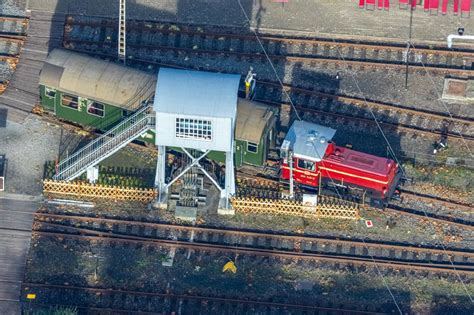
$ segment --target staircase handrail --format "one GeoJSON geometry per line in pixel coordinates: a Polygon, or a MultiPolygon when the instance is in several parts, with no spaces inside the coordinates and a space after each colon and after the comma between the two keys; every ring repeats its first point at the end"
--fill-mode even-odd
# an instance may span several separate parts
{"type": "MultiPolygon", "coordinates": [[[[128,130],[128,128],[122,128],[127,124],[134,119],[144,114],[146,115],[143,119],[150,119],[148,111],[153,107],[150,106],[145,106],[126,119],[125,119],[111,129],[106,132],[102,135],[92,141],[84,147],[79,150],[64,160],[59,163],[57,176],[61,175],[65,171],[61,169],[65,166],[69,165],[70,162],[74,160],[80,155],[85,153],[90,154],[100,149],[100,147],[96,148],[93,147],[95,144],[106,139],[102,145],[104,145],[116,138],[128,130]],[[117,135],[115,133],[118,131],[117,135]]],[[[134,125],[144,120],[140,119],[132,124],[134,125]]],[[[149,127],[152,128],[152,126],[149,127]]]]}
{"type": "MultiPolygon", "coordinates": [[[[64,178],[71,179],[79,175],[84,172],[87,168],[96,164],[107,157],[111,154],[118,150],[121,146],[125,145],[137,137],[149,128],[148,123],[139,128],[139,132],[135,133],[132,137],[121,139],[115,143],[113,148],[110,148],[101,152],[102,147],[98,147],[98,148],[82,156],[75,162],[69,165],[57,175],[56,174],[56,179],[66,179],[64,178]],[[95,157],[95,159],[91,161],[91,157],[95,157]]],[[[151,118],[150,116],[145,116],[134,125],[135,126],[138,124],[151,118]]],[[[116,138],[111,138],[111,140],[102,144],[102,146],[106,145],[110,142],[114,140],[119,140],[116,138]]],[[[120,139],[121,134],[118,136],[120,139]]]]}

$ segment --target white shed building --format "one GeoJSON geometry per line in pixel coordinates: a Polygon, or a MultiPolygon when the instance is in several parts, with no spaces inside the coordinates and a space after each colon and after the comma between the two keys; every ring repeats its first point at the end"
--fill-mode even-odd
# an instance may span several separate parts
{"type": "Polygon", "coordinates": [[[199,161],[211,151],[218,151],[225,152],[226,162],[225,187],[220,187],[206,171],[201,168],[202,172],[210,178],[221,191],[221,197],[225,198],[227,207],[229,195],[235,193],[234,164],[234,133],[236,121],[238,93],[240,75],[235,75],[163,68],[159,70],[153,109],[156,113],[156,142],[159,152],[157,170],[156,184],[161,194],[166,194],[169,186],[183,174],[194,166],[200,167],[199,161]],[[167,146],[179,147],[192,159],[192,163],[180,174],[169,183],[165,183],[165,154],[167,146]],[[191,156],[186,148],[200,150],[204,153],[199,157],[191,156]]]}

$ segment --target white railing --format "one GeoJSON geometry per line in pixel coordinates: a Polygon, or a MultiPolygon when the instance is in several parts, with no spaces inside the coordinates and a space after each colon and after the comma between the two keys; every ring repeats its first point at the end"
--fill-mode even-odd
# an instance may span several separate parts
{"type": "Polygon", "coordinates": [[[87,168],[98,164],[98,163],[114,153],[141,135],[148,130],[154,128],[155,124],[155,118],[152,112],[152,107],[149,105],[140,109],[132,115],[122,121],[117,125],[78,151],[61,162],[58,166],[56,175],[54,177],[55,180],[72,180],[85,172],[87,168]]]}

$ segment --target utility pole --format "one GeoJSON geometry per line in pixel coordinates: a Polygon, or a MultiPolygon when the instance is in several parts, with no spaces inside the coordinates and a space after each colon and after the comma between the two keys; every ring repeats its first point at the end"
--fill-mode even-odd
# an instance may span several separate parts
{"type": "MultiPolygon", "coordinates": [[[[406,58],[406,64],[405,83],[405,90],[408,90],[408,81],[409,61],[409,55],[411,46],[412,32],[413,14],[414,8],[413,3],[411,3],[407,6],[409,6],[410,10],[409,33],[407,45],[406,58]]],[[[412,2],[415,2],[417,0],[412,0],[412,2]]]]}
{"type": "Polygon", "coordinates": [[[126,62],[126,0],[120,0],[119,15],[119,24],[118,45],[118,59],[124,63],[125,66],[126,62]]]}

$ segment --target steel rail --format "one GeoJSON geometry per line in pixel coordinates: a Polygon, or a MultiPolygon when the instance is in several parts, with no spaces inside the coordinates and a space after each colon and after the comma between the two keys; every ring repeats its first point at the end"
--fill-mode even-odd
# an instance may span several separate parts
{"type": "MultiPolygon", "coordinates": [[[[316,38],[309,38],[290,36],[282,36],[263,34],[259,34],[259,39],[265,43],[275,43],[287,45],[292,45],[296,44],[317,47],[321,46],[327,48],[348,49],[353,53],[355,49],[362,50],[363,52],[372,51],[377,55],[381,51],[387,52],[388,54],[395,53],[402,57],[406,54],[406,44],[400,44],[373,42],[362,43],[359,41],[346,41],[316,38]]],[[[165,24],[157,22],[141,21],[130,21],[128,27],[130,31],[134,30],[176,35],[197,36],[204,38],[233,39],[256,42],[255,35],[247,33],[247,30],[235,30],[235,33],[223,32],[203,31],[207,26],[191,26],[184,24],[175,23],[171,24],[165,24]]],[[[431,56],[443,56],[451,58],[474,59],[474,52],[469,50],[450,50],[443,47],[430,48],[426,47],[419,47],[410,51],[411,56],[418,54],[424,57],[431,56]]],[[[69,16],[66,20],[66,25],[71,29],[74,25],[105,28],[117,28],[115,21],[108,19],[102,19],[96,22],[92,21],[76,21],[73,16],[69,16]]],[[[405,60],[385,61],[376,58],[376,62],[372,64],[378,64],[382,63],[385,65],[396,64],[402,67],[406,66],[405,60]]],[[[424,66],[433,68],[444,69],[447,67],[429,64],[424,66]]],[[[420,62],[414,62],[409,60],[409,65],[419,66],[420,62]]],[[[293,57],[303,57],[301,56],[290,56],[293,57]]],[[[368,59],[371,57],[364,56],[368,59]]],[[[358,60],[349,60],[352,61],[360,61],[358,60]]]]}
{"type": "Polygon", "coordinates": [[[92,292],[94,295],[101,294],[106,294],[110,295],[117,294],[122,294],[138,296],[156,297],[179,300],[187,300],[210,301],[222,303],[228,303],[242,305],[254,305],[271,307],[290,308],[297,309],[314,310],[338,312],[342,314],[385,314],[383,313],[365,311],[361,311],[339,308],[334,308],[303,304],[283,303],[255,300],[251,300],[234,298],[192,295],[165,293],[138,291],[115,289],[110,289],[90,287],[61,285],[29,282],[25,282],[21,284],[24,291],[32,291],[33,293],[32,287],[43,288],[47,288],[67,290],[79,290],[92,292]]]}
{"type": "Polygon", "coordinates": [[[403,213],[404,215],[408,215],[414,217],[423,218],[445,224],[455,225],[460,228],[465,229],[474,230],[474,221],[470,221],[450,216],[440,215],[424,211],[425,210],[420,210],[399,206],[394,204],[390,204],[384,209],[396,213],[403,213]]]}
{"type": "Polygon", "coordinates": [[[470,212],[474,212],[474,205],[469,203],[457,201],[450,199],[443,198],[427,194],[417,192],[404,189],[399,189],[402,194],[404,195],[408,195],[411,197],[415,197],[421,200],[429,201],[433,201],[442,203],[452,208],[458,208],[460,207],[469,211],[470,212]]]}
{"type": "MultiPolygon", "coordinates": [[[[373,119],[365,118],[359,116],[346,114],[340,114],[322,110],[311,108],[304,106],[296,106],[297,109],[303,111],[326,115],[338,118],[351,119],[355,119],[373,125],[377,123],[373,119]]],[[[438,138],[444,134],[440,131],[432,130],[420,127],[403,124],[379,121],[380,124],[388,127],[410,132],[422,132],[429,134],[438,138]]],[[[167,64],[139,58],[132,58],[129,63],[137,62],[147,64],[152,64],[182,69],[191,69],[188,67],[184,67],[167,64]]],[[[457,133],[448,132],[448,138],[453,140],[463,138],[468,142],[474,141],[474,135],[460,135],[457,133]]],[[[115,55],[78,49],[73,49],[67,48],[70,50],[105,57],[115,57],[115,55]]],[[[256,99],[258,101],[275,106],[280,106],[285,103],[275,101],[271,101],[256,99]]],[[[287,86],[290,89],[296,91],[311,93],[317,95],[318,92],[314,93],[310,90],[305,90],[301,88],[287,86]]],[[[361,100],[346,97],[346,100],[351,99],[351,102],[356,102],[360,104],[361,100]]],[[[450,120],[449,117],[441,116],[437,119],[443,119],[450,120]]],[[[271,82],[265,82],[264,84],[270,85],[274,85],[277,83],[271,82]]],[[[463,121],[463,123],[472,123],[472,121],[463,121]]],[[[422,115],[426,112],[419,112],[418,115],[422,115]]],[[[371,102],[373,103],[368,105],[374,105],[377,103],[371,102]]],[[[460,123],[462,121],[456,117],[460,123]]],[[[336,94],[335,97],[339,97],[336,94]]]]}
{"type": "MultiPolygon", "coordinates": [[[[131,48],[157,50],[161,50],[177,52],[183,52],[213,55],[219,55],[236,56],[242,58],[261,58],[265,60],[268,58],[275,61],[282,60],[287,62],[302,63],[331,63],[345,68],[348,66],[372,67],[377,68],[384,67],[398,70],[402,70],[406,68],[406,64],[402,63],[388,63],[358,60],[352,60],[348,59],[342,60],[336,57],[310,56],[295,56],[281,55],[254,53],[223,50],[217,50],[182,47],[174,47],[159,45],[152,45],[127,43],[127,47],[131,48]]],[[[474,69],[466,69],[438,67],[427,65],[410,65],[409,71],[413,72],[416,71],[430,71],[439,74],[452,74],[462,76],[468,76],[474,74],[474,69]]],[[[83,44],[94,45],[112,46],[112,43],[105,43],[92,40],[82,40],[65,38],[63,43],[83,44]]]]}
{"type": "Polygon", "coordinates": [[[29,21],[30,17],[26,16],[8,15],[0,15],[0,21],[18,21],[20,20],[29,21]]]}
{"type": "MultiPolygon", "coordinates": [[[[359,121],[364,122],[371,125],[377,124],[377,122],[370,118],[364,118],[359,116],[346,114],[346,113],[343,114],[335,113],[325,110],[316,109],[304,106],[295,106],[296,109],[307,113],[314,113],[320,115],[324,115],[339,118],[346,119],[356,119],[359,121]]],[[[430,134],[431,136],[435,136],[440,137],[444,135],[441,131],[431,130],[422,127],[412,126],[405,124],[394,123],[390,122],[378,121],[379,125],[397,130],[409,132],[418,132],[430,134]]],[[[464,138],[465,140],[470,142],[474,141],[474,136],[468,135],[461,135],[450,132],[447,135],[449,139],[460,139],[464,138]]],[[[282,105],[290,105],[285,103],[273,101],[269,101],[262,99],[255,99],[255,101],[278,107],[282,105]]]]}
{"type": "Polygon", "coordinates": [[[27,36],[25,35],[5,35],[0,32],[0,40],[3,41],[11,42],[16,43],[23,44],[27,36]]]}
{"type": "Polygon", "coordinates": [[[300,252],[291,252],[283,250],[265,249],[250,247],[246,246],[226,245],[210,243],[200,243],[192,241],[171,240],[167,239],[160,239],[104,232],[88,229],[49,223],[40,223],[46,226],[58,228],[65,230],[70,230],[80,234],[68,234],[63,232],[39,231],[36,229],[32,230],[33,235],[66,238],[83,239],[88,240],[140,244],[157,244],[174,248],[183,248],[191,250],[198,250],[206,252],[224,252],[237,253],[242,255],[246,255],[266,257],[276,257],[284,260],[289,259],[299,261],[325,261],[333,263],[340,263],[359,266],[374,265],[378,267],[391,268],[400,268],[424,272],[444,273],[448,273],[460,275],[474,275],[474,264],[454,264],[457,269],[453,269],[453,264],[448,263],[421,262],[401,261],[395,259],[366,257],[336,254],[324,254],[300,252]]]}
{"type": "MultiPolygon", "coordinates": [[[[458,227],[458,228],[474,230],[474,222],[465,220],[458,218],[430,213],[425,214],[424,211],[404,207],[393,204],[388,204],[390,205],[384,209],[394,213],[400,213],[420,219],[421,218],[430,220],[446,224],[454,225],[458,227]]],[[[457,202],[444,199],[438,197],[425,195],[423,198],[435,202],[440,202],[444,204],[449,204],[454,207],[460,204],[457,202]]],[[[271,179],[262,177],[257,178],[262,181],[267,181],[273,183],[279,183],[279,181],[275,179],[271,179]]],[[[246,177],[245,175],[239,173],[237,176],[246,177]]],[[[465,206],[470,207],[467,203],[465,206]]],[[[375,208],[374,208],[376,210],[380,210],[375,208]]]]}
{"type": "MultiPolygon", "coordinates": [[[[363,242],[356,239],[331,238],[319,236],[310,236],[288,233],[284,234],[272,232],[268,233],[252,230],[229,228],[224,228],[180,225],[160,222],[148,222],[134,221],[122,219],[116,219],[53,213],[38,212],[34,213],[36,219],[40,218],[73,220],[88,222],[129,225],[133,226],[155,228],[155,229],[168,230],[172,229],[189,232],[198,233],[208,233],[237,236],[268,238],[302,242],[323,242],[330,245],[339,245],[371,247],[378,249],[409,251],[416,251],[420,253],[429,253],[435,255],[445,254],[454,256],[459,255],[474,258],[474,248],[472,251],[460,250],[445,250],[438,248],[407,244],[402,245],[398,244],[389,244],[389,242],[382,243],[368,240],[363,242]]],[[[52,223],[48,221],[36,221],[34,222],[52,223]]]]}
{"type": "MultiPolygon", "coordinates": [[[[447,114],[438,113],[431,111],[420,109],[411,108],[406,106],[366,100],[359,98],[335,94],[331,94],[315,90],[311,90],[299,87],[295,87],[284,83],[284,89],[288,92],[298,92],[298,93],[314,95],[323,98],[332,99],[353,105],[360,106],[366,105],[378,108],[392,110],[423,116],[434,118],[440,120],[447,120],[465,124],[474,124],[474,118],[468,117],[453,116],[453,118],[447,114]]],[[[276,88],[281,89],[281,85],[276,82],[258,80],[257,83],[266,86],[270,86],[276,88]]]]}

